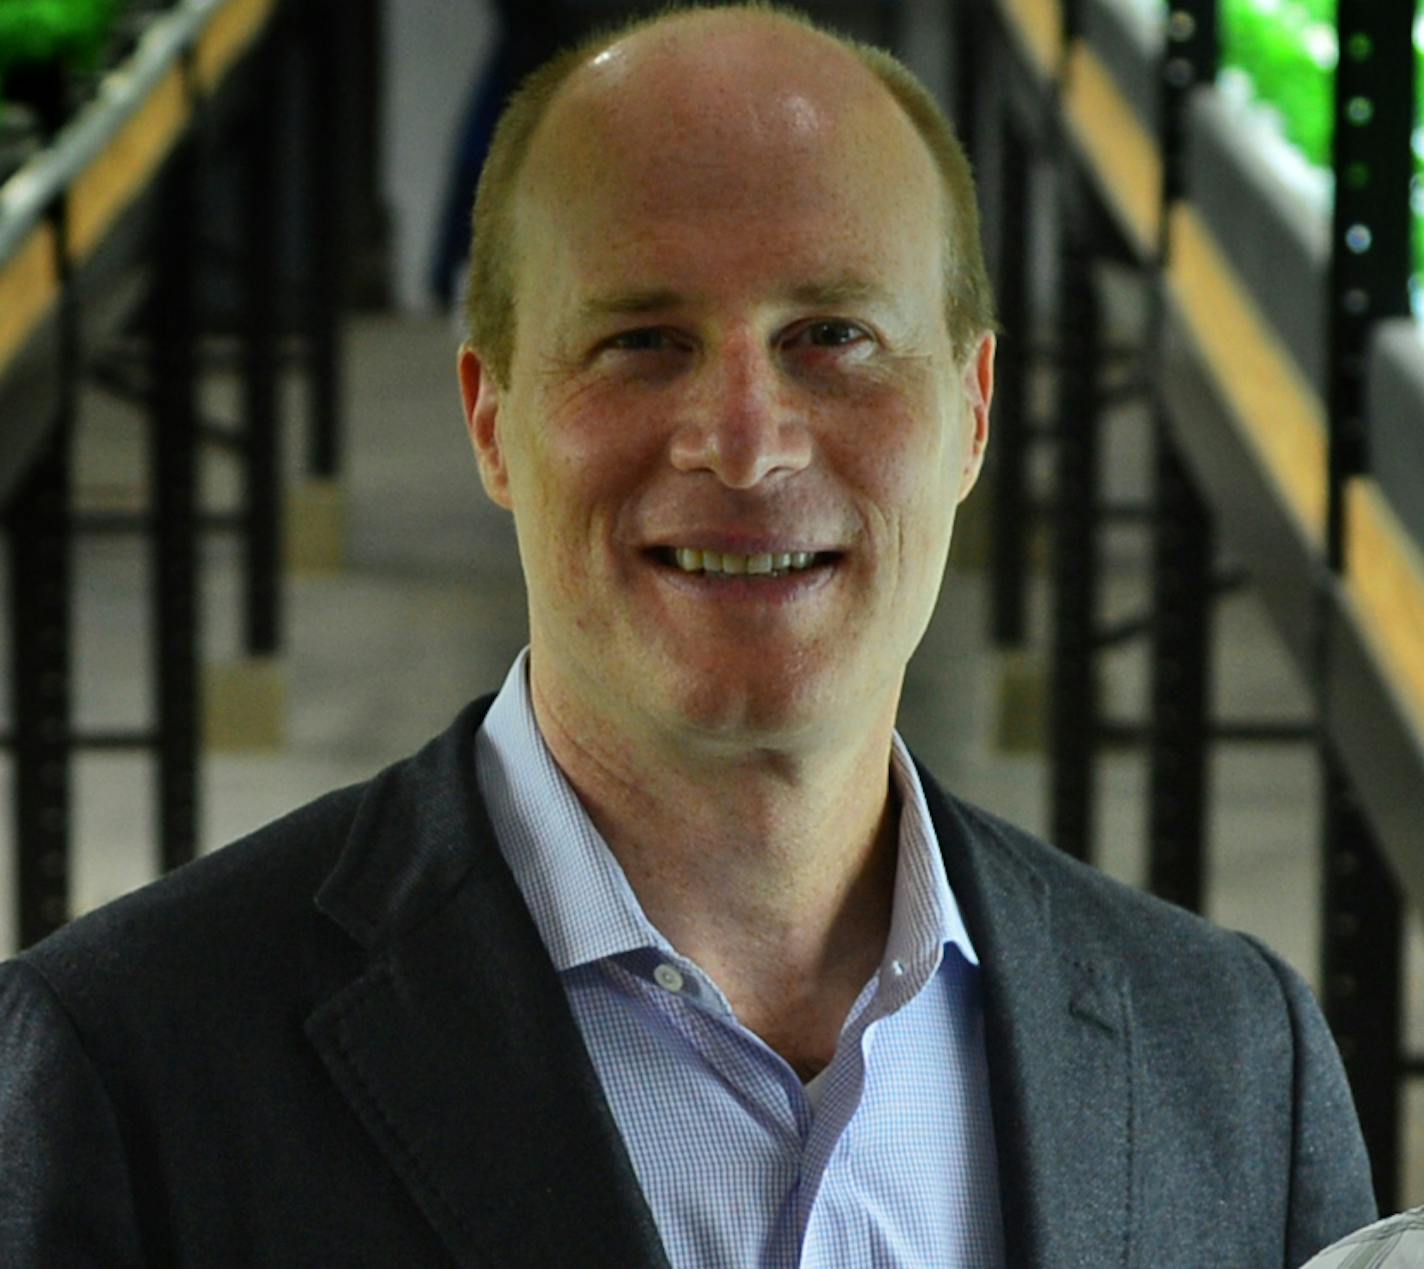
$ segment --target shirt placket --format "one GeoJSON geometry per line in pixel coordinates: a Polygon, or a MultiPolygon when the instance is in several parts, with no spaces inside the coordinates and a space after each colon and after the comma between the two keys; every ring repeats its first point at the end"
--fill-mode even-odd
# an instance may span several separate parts
{"type": "Polygon", "coordinates": [[[675,1031],[735,1098],[746,1127],[761,1137],[774,1160],[765,1179],[780,1196],[757,1262],[767,1269],[794,1269],[799,1263],[800,1229],[797,1213],[799,1179],[812,1118],[809,1103],[790,1067],[752,1032],[742,1026],[718,989],[689,962],[660,957],[650,970],[621,968],[631,985],[663,1023],[675,1031]]]}

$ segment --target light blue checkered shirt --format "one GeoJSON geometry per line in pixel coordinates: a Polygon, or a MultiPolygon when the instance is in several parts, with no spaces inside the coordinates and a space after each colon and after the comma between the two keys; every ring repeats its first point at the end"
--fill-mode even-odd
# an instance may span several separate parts
{"type": "Polygon", "coordinates": [[[894,738],[892,769],[901,802],[898,864],[891,929],[880,968],[861,992],[844,1023],[833,1062],[807,1087],[780,1056],[740,1024],[717,985],[651,926],[620,867],[541,740],[526,684],[527,649],[516,661],[477,738],[478,781],[501,846],[557,970],[674,1269],[934,1267],[1003,1266],[1004,1256],[977,958],[950,890],[917,773],[898,734],[894,738]]]}

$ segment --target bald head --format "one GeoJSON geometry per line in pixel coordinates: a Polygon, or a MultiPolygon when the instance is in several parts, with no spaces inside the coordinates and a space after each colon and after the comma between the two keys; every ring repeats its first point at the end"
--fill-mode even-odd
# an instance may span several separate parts
{"type": "Polygon", "coordinates": [[[727,208],[729,214],[754,215],[778,195],[789,200],[808,185],[824,196],[814,168],[837,150],[853,153],[864,163],[882,166],[885,180],[911,183],[938,199],[930,155],[891,96],[859,59],[820,33],[770,14],[723,10],[690,13],[635,32],[602,51],[569,77],[533,137],[521,183],[522,194],[566,202],[596,195],[596,187],[617,183],[620,198],[640,197],[675,207],[680,201],[727,208]]]}
{"type": "MultiPolygon", "coordinates": [[[[992,323],[969,172],[947,122],[922,86],[888,53],[827,34],[800,17],[761,5],[677,11],[587,42],[536,71],[515,95],[496,132],[477,197],[468,304],[471,340],[498,379],[506,379],[514,348],[520,270],[531,222],[582,216],[588,233],[617,233],[617,208],[634,208],[674,231],[684,211],[717,211],[752,222],[788,218],[809,201],[823,207],[869,187],[895,192],[894,204],[934,216],[941,227],[946,326],[957,348],[966,350],[992,323]]],[[[892,206],[885,232],[897,233],[892,206]]]]}
{"type": "Polygon", "coordinates": [[[539,137],[578,130],[578,123],[602,122],[621,129],[643,128],[643,148],[685,156],[694,137],[755,156],[770,146],[814,144],[823,133],[867,109],[877,112],[882,125],[900,115],[884,86],[854,54],[823,33],[773,13],[724,9],[687,12],[636,30],[597,53],[570,76],[546,115],[539,137]]]}

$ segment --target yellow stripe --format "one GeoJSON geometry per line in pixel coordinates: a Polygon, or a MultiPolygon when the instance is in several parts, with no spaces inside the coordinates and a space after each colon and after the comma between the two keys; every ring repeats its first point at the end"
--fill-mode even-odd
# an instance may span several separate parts
{"type": "Polygon", "coordinates": [[[185,94],[181,69],[176,66],[161,79],[143,105],[70,187],[68,235],[70,259],[80,263],[91,253],[119,215],[145,187],[192,114],[185,94]]]}
{"type": "Polygon", "coordinates": [[[1183,204],[1171,212],[1168,284],[1244,435],[1308,537],[1323,551],[1327,490],[1327,428],[1323,405],[1258,309],[1195,213],[1183,204]]]}
{"type": "Polygon", "coordinates": [[[1087,157],[1100,176],[1107,193],[1140,256],[1151,258],[1157,251],[1160,230],[1162,170],[1156,146],[1100,61],[1080,39],[1071,46],[1066,72],[1065,102],[1068,119],[1087,157]]]}
{"type": "Polygon", "coordinates": [[[1002,0],[1003,7],[1013,26],[1017,27],[1030,58],[1043,78],[1056,77],[1061,59],[1063,19],[1058,0],[1002,0]]]}
{"type": "Polygon", "coordinates": [[[48,222],[41,222],[34,228],[21,247],[0,269],[0,370],[8,365],[38,321],[55,301],[59,291],[55,234],[48,222]]]}
{"type": "Polygon", "coordinates": [[[214,15],[200,37],[195,53],[196,80],[201,92],[210,93],[216,88],[231,67],[253,43],[268,20],[274,7],[274,0],[230,0],[227,4],[214,15]]]}
{"type": "Polygon", "coordinates": [[[1367,640],[1406,701],[1420,737],[1424,737],[1424,553],[1400,523],[1374,478],[1356,477],[1348,482],[1345,492],[1346,587],[1361,618],[1367,640]]]}

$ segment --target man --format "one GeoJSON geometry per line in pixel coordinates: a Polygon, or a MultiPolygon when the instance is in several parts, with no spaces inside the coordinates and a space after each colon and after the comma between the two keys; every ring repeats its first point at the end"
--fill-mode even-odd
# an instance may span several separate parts
{"type": "Polygon", "coordinates": [[[1374,1215],[1366,1161],[1337,1057],[1307,989],[1266,950],[1111,882],[939,790],[892,734],[904,668],[936,601],[956,504],[973,486],[986,443],[994,342],[967,172],[945,123],[903,69],[773,11],[744,7],[673,14],[593,44],[539,72],[503,119],[477,201],[470,341],[458,358],[466,417],[485,489],[514,515],[528,585],[531,641],[495,702],[479,701],[425,751],[79,922],[4,969],[0,1257],[6,1264],[637,1265],[1293,1265],[1374,1215]]]}

